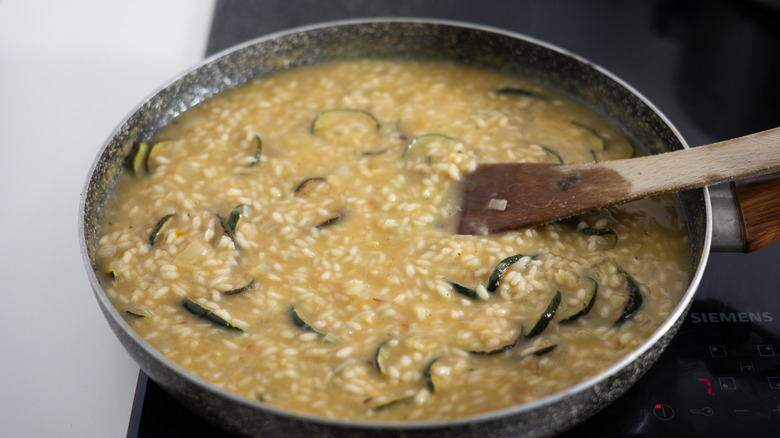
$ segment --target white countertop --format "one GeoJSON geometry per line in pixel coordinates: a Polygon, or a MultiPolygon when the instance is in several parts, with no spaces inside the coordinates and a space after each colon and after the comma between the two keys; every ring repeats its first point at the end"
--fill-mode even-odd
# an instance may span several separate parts
{"type": "Polygon", "coordinates": [[[4,437],[109,437],[126,436],[138,369],[109,328],[100,311],[88,281],[79,247],[77,226],[79,198],[92,162],[115,127],[145,97],[204,57],[213,8],[213,0],[138,0],[130,2],[36,0],[0,0],[0,206],[0,285],[4,299],[0,308],[0,435],[4,437]]]}

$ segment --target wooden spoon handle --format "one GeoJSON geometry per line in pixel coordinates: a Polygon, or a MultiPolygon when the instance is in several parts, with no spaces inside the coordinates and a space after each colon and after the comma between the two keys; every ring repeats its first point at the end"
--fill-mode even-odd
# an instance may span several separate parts
{"type": "Polygon", "coordinates": [[[631,183],[629,197],[679,191],[768,174],[780,171],[780,128],[765,131],[734,139],[695,148],[625,160],[619,160],[599,163],[605,167],[618,172],[631,183]]]}
{"type": "Polygon", "coordinates": [[[733,182],[733,186],[742,218],[743,234],[745,238],[744,252],[752,252],[760,249],[780,239],[780,173],[766,176],[733,182]]]}

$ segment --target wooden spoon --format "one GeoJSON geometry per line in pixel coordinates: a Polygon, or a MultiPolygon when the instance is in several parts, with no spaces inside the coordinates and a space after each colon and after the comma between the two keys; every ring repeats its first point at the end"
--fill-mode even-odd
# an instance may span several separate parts
{"type": "Polygon", "coordinates": [[[462,202],[462,211],[457,230],[458,234],[484,234],[544,224],[607,206],[666,193],[676,192],[780,171],[780,127],[770,130],[734,139],[699,147],[637,158],[591,163],[563,164],[515,163],[483,164],[467,177],[462,202]]]}

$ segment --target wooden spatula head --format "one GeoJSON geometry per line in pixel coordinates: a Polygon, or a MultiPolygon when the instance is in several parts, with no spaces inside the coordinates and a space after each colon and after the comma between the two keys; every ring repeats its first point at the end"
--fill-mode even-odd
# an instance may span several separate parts
{"type": "Polygon", "coordinates": [[[531,163],[500,163],[480,166],[466,178],[463,188],[462,210],[457,230],[457,234],[486,234],[546,223],[583,213],[596,207],[608,205],[610,199],[625,198],[632,184],[617,172],[606,167],[590,164],[586,166],[531,163]]]}

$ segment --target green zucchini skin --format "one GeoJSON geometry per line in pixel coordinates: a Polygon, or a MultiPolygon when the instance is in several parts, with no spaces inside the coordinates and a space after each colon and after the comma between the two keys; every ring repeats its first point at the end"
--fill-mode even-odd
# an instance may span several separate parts
{"type": "Polygon", "coordinates": [[[556,164],[562,164],[565,162],[564,161],[560,154],[548,147],[543,145],[539,145],[544,151],[551,155],[555,158],[556,164]]]}
{"type": "Polygon", "coordinates": [[[362,156],[375,156],[382,155],[388,152],[388,149],[380,149],[378,150],[370,151],[366,151],[360,152],[361,157],[362,156]]]}
{"type": "Polygon", "coordinates": [[[454,291],[467,297],[475,300],[480,299],[476,291],[472,289],[454,282],[450,281],[445,281],[450,285],[454,291]]]}
{"type": "Polygon", "coordinates": [[[217,212],[217,216],[219,220],[220,224],[225,232],[234,242],[235,244],[235,237],[234,232],[230,227],[227,220],[223,216],[218,213],[217,212]]]}
{"type": "MultiPolygon", "coordinates": [[[[499,262],[492,272],[487,284],[486,289],[490,292],[494,292],[498,288],[500,280],[505,270],[510,266],[525,256],[526,255],[520,254],[516,254],[511,256],[507,257],[499,262]]],[[[530,257],[535,258],[535,255],[530,257]]]]}
{"type": "MultiPolygon", "coordinates": [[[[522,254],[515,254],[504,259],[499,262],[492,272],[487,284],[486,290],[491,293],[495,291],[498,287],[502,276],[508,267],[527,255],[522,254]]],[[[455,291],[472,299],[479,299],[477,292],[475,290],[451,281],[446,281],[455,291]]],[[[531,258],[535,258],[537,256],[530,256],[531,258]]]]}
{"type": "Polygon", "coordinates": [[[239,204],[233,208],[227,219],[223,216],[217,213],[217,216],[222,227],[225,232],[231,239],[234,243],[235,247],[239,250],[239,246],[236,237],[236,229],[241,219],[246,215],[246,211],[248,207],[244,204],[239,204]]]}
{"type": "Polygon", "coordinates": [[[495,94],[499,95],[516,96],[522,96],[535,98],[540,99],[546,99],[546,97],[538,93],[524,89],[520,88],[512,87],[506,87],[495,90],[495,94]]]}
{"type": "Polygon", "coordinates": [[[381,125],[378,119],[372,114],[364,110],[358,109],[327,109],[322,111],[317,115],[312,123],[311,130],[310,132],[315,135],[322,129],[324,124],[328,124],[330,126],[328,119],[345,115],[350,115],[361,114],[370,118],[371,122],[376,129],[380,129],[381,125]]]}
{"type": "Polygon", "coordinates": [[[435,385],[432,379],[431,372],[433,366],[441,357],[437,357],[432,360],[424,367],[423,372],[423,379],[426,385],[431,393],[435,393],[435,385]]]}
{"type": "Polygon", "coordinates": [[[247,285],[234,289],[226,291],[223,292],[224,295],[236,295],[252,289],[257,281],[253,278],[247,285]]]}
{"type": "Polygon", "coordinates": [[[208,321],[218,326],[235,331],[244,332],[244,330],[232,324],[219,316],[212,311],[196,303],[185,297],[182,301],[181,304],[188,312],[200,318],[208,321]]]}
{"type": "Polygon", "coordinates": [[[174,213],[172,213],[162,217],[157,223],[150,234],[149,242],[152,247],[155,243],[159,235],[162,231],[166,225],[174,215],[174,213]]]}
{"type": "Polygon", "coordinates": [[[571,323],[584,316],[588,314],[593,307],[598,293],[598,283],[592,277],[587,277],[587,279],[590,284],[590,292],[587,297],[581,308],[570,315],[562,319],[557,323],[564,324],[571,323]]]}
{"type": "Polygon", "coordinates": [[[614,325],[619,326],[632,317],[642,306],[643,300],[639,287],[629,275],[624,273],[626,281],[626,285],[628,296],[622,312],[619,318],[615,321],[614,325]]]}
{"type": "Polygon", "coordinates": [[[571,124],[580,128],[586,131],[589,135],[594,145],[600,151],[606,151],[606,141],[595,129],[591,127],[576,121],[571,121],[571,124]]]}
{"type": "Polygon", "coordinates": [[[617,234],[613,229],[609,228],[603,228],[599,229],[593,228],[584,228],[579,231],[583,234],[588,235],[604,236],[605,235],[615,235],[617,234]]]}
{"type": "Polygon", "coordinates": [[[404,149],[402,153],[402,158],[405,158],[416,149],[418,149],[428,143],[432,141],[438,140],[454,141],[453,138],[443,134],[433,133],[424,134],[412,140],[404,149]]]}
{"type": "Polygon", "coordinates": [[[386,375],[386,369],[385,365],[386,355],[386,350],[383,349],[388,343],[390,341],[383,341],[377,348],[374,355],[374,365],[377,372],[381,375],[386,375]]]}
{"type": "Polygon", "coordinates": [[[326,219],[322,222],[316,225],[315,228],[324,228],[332,225],[338,222],[344,218],[345,214],[344,212],[338,212],[336,213],[335,213],[330,217],[326,219]]]}
{"type": "Polygon", "coordinates": [[[558,346],[558,344],[552,344],[552,345],[541,348],[525,355],[522,357],[528,357],[532,356],[536,357],[540,357],[549,353],[555,350],[558,346]]]}
{"type": "Polygon", "coordinates": [[[139,142],[135,147],[132,154],[130,162],[130,167],[134,175],[138,176],[146,171],[146,163],[150,148],[149,144],[146,142],[139,142]]]}
{"type": "Polygon", "coordinates": [[[482,356],[490,356],[499,354],[512,349],[519,345],[522,340],[526,338],[523,332],[524,330],[521,326],[521,333],[513,342],[493,350],[466,350],[471,354],[482,356]]]}
{"type": "Polygon", "coordinates": [[[547,307],[531,330],[525,336],[526,340],[532,338],[542,333],[554,316],[561,300],[561,295],[560,291],[556,291],[555,295],[551,300],[547,307]]]}
{"type": "Polygon", "coordinates": [[[323,177],[309,177],[300,182],[294,189],[293,192],[296,196],[306,195],[316,184],[326,183],[326,179],[323,177]]]}
{"type": "Polygon", "coordinates": [[[251,167],[257,165],[260,161],[263,149],[263,142],[261,137],[257,134],[255,134],[255,138],[256,146],[255,152],[253,160],[247,167],[251,167]]]}
{"type": "Polygon", "coordinates": [[[584,235],[591,236],[598,236],[605,237],[609,242],[609,247],[612,248],[617,244],[618,240],[618,234],[611,228],[599,228],[601,229],[593,228],[584,228],[578,231],[584,235]]]}
{"type": "Polygon", "coordinates": [[[386,403],[373,407],[371,410],[375,412],[378,412],[397,405],[403,403],[413,400],[413,396],[405,396],[390,401],[386,403]]]}
{"type": "Polygon", "coordinates": [[[319,332],[303,320],[297,313],[294,307],[290,307],[289,314],[290,319],[295,326],[303,330],[311,332],[316,334],[319,336],[325,336],[319,332]]]}
{"type": "Polygon", "coordinates": [[[154,161],[157,156],[161,154],[165,154],[165,151],[171,147],[172,141],[170,140],[162,140],[164,141],[159,141],[148,147],[148,152],[146,155],[144,162],[144,170],[148,173],[152,173],[154,170],[154,161]]]}
{"type": "Polygon", "coordinates": [[[238,224],[240,220],[245,214],[247,207],[245,204],[239,204],[232,210],[228,219],[227,224],[229,226],[233,233],[235,233],[238,224]]]}

